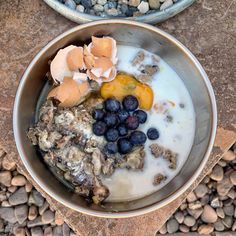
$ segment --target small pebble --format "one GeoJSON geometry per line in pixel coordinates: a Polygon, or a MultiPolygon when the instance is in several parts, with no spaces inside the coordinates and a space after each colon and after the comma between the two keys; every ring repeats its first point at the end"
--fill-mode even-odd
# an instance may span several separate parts
{"type": "Polygon", "coordinates": [[[9,160],[8,160],[7,156],[5,156],[2,161],[2,165],[3,169],[11,171],[15,170],[16,166],[15,162],[13,162],[9,160]]]}
{"type": "Polygon", "coordinates": [[[167,227],[165,223],[160,229],[159,232],[161,234],[166,234],[167,232],[167,227]]]}
{"type": "Polygon", "coordinates": [[[142,1],[138,6],[139,7],[137,7],[140,13],[144,14],[149,11],[149,6],[148,2],[146,2],[142,1]]]}
{"type": "Polygon", "coordinates": [[[179,228],[179,226],[178,222],[174,219],[170,219],[167,223],[167,232],[170,234],[177,232],[179,228]]]}
{"type": "Polygon", "coordinates": [[[236,171],[233,171],[230,175],[230,180],[232,184],[236,186],[236,171]]]}
{"type": "Polygon", "coordinates": [[[11,185],[16,186],[24,186],[26,183],[26,178],[22,175],[17,175],[13,177],[11,181],[11,185]]]}
{"type": "Polygon", "coordinates": [[[161,12],[163,10],[164,10],[173,5],[173,1],[171,0],[165,0],[164,2],[160,7],[161,12]]]}
{"type": "Polygon", "coordinates": [[[198,229],[198,233],[201,234],[209,234],[213,232],[214,231],[214,227],[211,225],[200,225],[198,229]]]}
{"type": "Polygon", "coordinates": [[[184,220],[184,215],[181,211],[177,211],[179,212],[176,212],[174,216],[175,216],[175,218],[179,224],[182,224],[184,220]]]}
{"type": "Polygon", "coordinates": [[[33,227],[35,228],[31,228],[31,236],[43,236],[43,232],[41,227],[33,227]]]}
{"type": "Polygon", "coordinates": [[[56,225],[63,225],[64,221],[63,217],[57,212],[55,212],[55,221],[56,225]]]}
{"type": "Polygon", "coordinates": [[[83,5],[77,5],[76,9],[78,12],[82,12],[83,13],[85,9],[83,5]]]}
{"type": "Polygon", "coordinates": [[[195,217],[190,216],[186,216],[184,219],[184,224],[189,227],[192,227],[196,222],[197,221],[193,218],[195,217]]]}
{"type": "Polygon", "coordinates": [[[207,194],[208,190],[207,186],[203,184],[199,184],[194,191],[196,195],[198,198],[201,198],[206,195],[204,194],[207,194]]]}
{"type": "Polygon", "coordinates": [[[12,206],[22,204],[27,202],[28,200],[28,196],[26,191],[24,187],[20,187],[19,189],[12,194],[9,198],[9,202],[12,206]]]}
{"type": "Polygon", "coordinates": [[[158,0],[148,0],[150,9],[154,9],[155,10],[159,9],[160,5],[160,1],[158,0]]]}
{"type": "Polygon", "coordinates": [[[104,9],[104,7],[98,4],[96,4],[96,6],[95,4],[93,8],[95,12],[102,12],[104,9]]]}
{"type": "Polygon", "coordinates": [[[107,12],[108,15],[114,16],[118,16],[119,13],[117,9],[113,8],[112,9],[108,9],[107,12]]]}
{"type": "Polygon", "coordinates": [[[74,10],[76,7],[76,3],[72,0],[65,0],[65,5],[71,9],[74,10]]]}
{"type": "Polygon", "coordinates": [[[50,211],[52,210],[49,210],[45,211],[42,215],[42,222],[45,224],[49,224],[53,222],[55,218],[55,216],[54,212],[50,211]]]}
{"type": "Polygon", "coordinates": [[[105,5],[107,2],[107,0],[97,0],[97,4],[101,5],[105,5]]]}
{"type": "Polygon", "coordinates": [[[190,192],[187,197],[187,201],[190,203],[196,201],[197,199],[197,198],[194,192],[190,192]]]}
{"type": "Polygon", "coordinates": [[[35,205],[31,205],[29,209],[28,218],[29,220],[33,220],[37,217],[38,213],[38,209],[35,205]]]}
{"type": "Polygon", "coordinates": [[[214,227],[216,231],[222,231],[226,228],[225,227],[221,220],[216,220],[218,221],[214,223],[214,227]]]}
{"type": "Polygon", "coordinates": [[[203,209],[203,212],[201,216],[202,221],[206,223],[215,223],[217,220],[217,214],[213,208],[209,205],[205,205],[203,209]]]}
{"type": "Polygon", "coordinates": [[[0,184],[2,184],[7,187],[10,187],[11,185],[11,178],[12,180],[11,172],[9,171],[1,171],[0,174],[0,184]]]}
{"type": "Polygon", "coordinates": [[[228,161],[233,161],[236,157],[236,155],[233,151],[229,150],[223,155],[222,159],[228,161]]]}
{"type": "Polygon", "coordinates": [[[223,178],[224,173],[223,168],[219,165],[217,164],[213,169],[210,175],[210,178],[216,181],[221,181],[223,178]]]}
{"type": "Polygon", "coordinates": [[[185,225],[180,225],[179,228],[180,231],[184,233],[188,233],[190,231],[189,227],[188,227],[185,225]]]}
{"type": "Polygon", "coordinates": [[[134,7],[138,7],[140,3],[140,0],[129,0],[129,5],[134,7]]]}
{"type": "Polygon", "coordinates": [[[16,206],[14,211],[15,215],[16,218],[19,223],[20,224],[21,224],[27,219],[28,215],[28,206],[26,205],[20,205],[16,206]]]}
{"type": "Polygon", "coordinates": [[[10,207],[0,207],[0,216],[2,219],[11,223],[16,223],[17,221],[17,220],[14,213],[14,208],[10,207]]]}
{"type": "Polygon", "coordinates": [[[223,181],[217,182],[217,191],[220,196],[226,196],[232,187],[233,186],[232,182],[231,182],[229,177],[225,176],[222,180],[223,181]]]}

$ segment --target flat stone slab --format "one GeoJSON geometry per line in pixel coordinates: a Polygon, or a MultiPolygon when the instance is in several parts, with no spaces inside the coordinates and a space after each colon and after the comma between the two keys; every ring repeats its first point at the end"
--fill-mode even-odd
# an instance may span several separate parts
{"type": "Polygon", "coordinates": [[[168,205],[156,211],[143,216],[126,219],[104,219],[83,215],[65,207],[51,198],[41,190],[29,175],[22,164],[18,156],[14,141],[12,127],[12,111],[15,93],[21,77],[28,64],[40,49],[47,43],[56,36],[76,25],[55,12],[40,0],[28,1],[30,0],[13,0],[1,2],[0,13],[0,27],[1,31],[0,44],[0,56],[1,60],[0,69],[0,128],[1,132],[0,139],[0,144],[7,154],[8,158],[17,162],[18,167],[42,194],[55,209],[64,217],[66,222],[81,236],[104,235],[128,236],[153,235],[157,232],[167,219],[171,216],[186,197],[188,193],[194,189],[207,173],[236,140],[236,100],[235,93],[236,87],[235,80],[236,70],[235,63],[236,59],[235,46],[235,30],[236,25],[234,23],[236,14],[235,7],[236,2],[231,0],[220,1],[210,0],[201,0],[197,1],[189,8],[177,16],[158,26],[178,39],[190,49],[197,57],[205,69],[212,83],[216,96],[218,107],[218,128],[216,141],[211,155],[202,173],[188,191],[168,205]]]}

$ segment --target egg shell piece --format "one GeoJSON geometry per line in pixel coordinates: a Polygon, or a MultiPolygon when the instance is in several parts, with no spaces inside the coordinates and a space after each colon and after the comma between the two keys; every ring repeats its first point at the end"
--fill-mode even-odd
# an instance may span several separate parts
{"type": "Polygon", "coordinates": [[[79,84],[83,83],[83,82],[87,81],[88,77],[86,73],[74,72],[73,76],[73,80],[74,80],[79,84]]]}
{"type": "Polygon", "coordinates": [[[84,69],[85,65],[84,66],[83,53],[83,47],[76,47],[74,48],[68,52],[67,57],[67,64],[69,69],[73,71],[80,69],[84,69]]]}
{"type": "Polygon", "coordinates": [[[52,61],[50,65],[50,70],[53,80],[57,83],[62,83],[64,77],[72,77],[73,73],[69,68],[67,64],[67,56],[70,51],[75,48],[77,47],[73,45],[71,45],[59,50],[56,55],[52,61]]]}
{"type": "Polygon", "coordinates": [[[104,56],[105,57],[111,58],[113,54],[112,55],[113,47],[113,43],[112,41],[113,39],[109,37],[106,37],[100,38],[92,36],[92,40],[91,53],[95,56],[100,57],[104,56]]]}
{"type": "Polygon", "coordinates": [[[84,48],[84,60],[86,68],[89,69],[93,68],[93,67],[95,63],[95,59],[94,55],[91,54],[91,44],[88,46],[85,45],[84,48]]]}
{"type": "Polygon", "coordinates": [[[76,105],[80,102],[81,98],[81,94],[79,89],[79,85],[73,79],[69,77],[65,77],[62,83],[57,87],[51,90],[47,98],[52,98],[56,99],[60,102],[59,106],[62,107],[72,107],[76,105]]]}
{"type": "Polygon", "coordinates": [[[94,69],[95,68],[101,68],[102,70],[102,74],[113,67],[113,65],[112,61],[108,58],[104,57],[102,57],[95,59],[94,69]]]}

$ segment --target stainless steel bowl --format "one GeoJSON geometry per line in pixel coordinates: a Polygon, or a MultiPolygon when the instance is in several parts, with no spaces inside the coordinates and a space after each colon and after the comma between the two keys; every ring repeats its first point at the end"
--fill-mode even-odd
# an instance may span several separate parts
{"type": "Polygon", "coordinates": [[[140,22],[153,24],[161,22],[166,20],[169,18],[174,16],[182,11],[191,5],[195,0],[179,0],[174,4],[170,7],[162,11],[158,10],[152,13],[140,16],[134,17],[115,17],[109,16],[105,17],[95,16],[90,14],[82,13],[79,12],[71,9],[56,0],[45,0],[43,1],[49,5],[49,6],[62,15],[71,20],[75,22],[80,24],[98,20],[111,19],[111,18],[131,20],[140,22]]]}
{"type": "Polygon", "coordinates": [[[141,23],[123,20],[104,20],[82,25],[74,28],[64,33],[56,38],[43,48],[36,56],[25,71],[18,88],[15,100],[13,118],[14,134],[17,147],[22,161],[30,174],[37,184],[47,193],[52,197],[66,206],[83,213],[101,217],[115,218],[128,217],[139,215],[158,209],[174,200],[184,192],[190,186],[200,173],[208,159],[212,148],[215,136],[217,119],[216,103],[213,91],[210,83],[205,72],[193,54],[173,37],[159,29],[152,26],[141,23]],[[31,144],[26,135],[28,128],[33,124],[37,100],[46,81],[44,79],[45,74],[49,69],[48,62],[56,53],[59,49],[75,42],[83,42],[89,39],[93,35],[109,35],[115,38],[119,44],[132,45],[143,48],[160,56],[174,69],[183,81],[191,95],[195,110],[196,116],[196,129],[194,141],[191,152],[186,162],[181,170],[175,178],[160,190],[150,195],[140,199],[128,202],[112,203],[106,203],[103,208],[95,205],[88,206],[83,198],[68,191],[66,187],[58,181],[44,164],[37,153],[35,148],[31,144]]]}

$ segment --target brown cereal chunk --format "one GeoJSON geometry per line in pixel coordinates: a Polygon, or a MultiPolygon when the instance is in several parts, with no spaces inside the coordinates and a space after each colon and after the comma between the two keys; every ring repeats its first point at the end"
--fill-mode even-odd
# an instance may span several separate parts
{"type": "Polygon", "coordinates": [[[166,180],[168,178],[162,174],[158,173],[160,174],[155,175],[153,181],[153,185],[159,185],[161,182],[166,180]]]}
{"type": "Polygon", "coordinates": [[[144,60],[145,56],[144,51],[139,51],[135,57],[134,58],[132,62],[132,65],[135,66],[139,64],[144,60]]]}
{"type": "Polygon", "coordinates": [[[176,169],[177,165],[177,155],[179,154],[172,152],[172,151],[161,146],[156,143],[149,145],[149,149],[150,148],[152,154],[153,154],[155,158],[157,158],[161,156],[165,157],[163,158],[169,161],[170,163],[169,168],[172,169],[176,169]]]}

